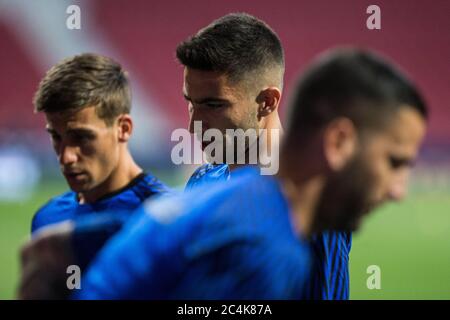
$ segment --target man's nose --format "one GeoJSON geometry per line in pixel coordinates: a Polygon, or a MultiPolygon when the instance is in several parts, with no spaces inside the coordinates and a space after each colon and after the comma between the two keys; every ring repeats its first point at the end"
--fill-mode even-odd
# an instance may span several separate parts
{"type": "Polygon", "coordinates": [[[190,114],[189,127],[189,132],[192,134],[196,133],[196,127],[198,131],[202,132],[204,128],[204,125],[201,113],[199,110],[193,109],[190,114]]]}
{"type": "Polygon", "coordinates": [[[389,199],[393,201],[400,201],[404,199],[407,196],[408,188],[409,173],[405,172],[399,176],[395,178],[390,187],[389,192],[389,199]]]}
{"type": "Polygon", "coordinates": [[[78,157],[77,156],[77,152],[75,147],[69,146],[62,146],[59,155],[59,161],[61,165],[67,165],[76,162],[78,157]]]}

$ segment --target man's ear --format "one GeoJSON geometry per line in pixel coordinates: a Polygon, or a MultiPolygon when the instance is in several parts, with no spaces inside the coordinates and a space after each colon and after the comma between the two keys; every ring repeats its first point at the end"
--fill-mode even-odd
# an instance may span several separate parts
{"type": "Polygon", "coordinates": [[[132,133],[133,127],[133,122],[131,116],[128,114],[123,114],[119,116],[117,120],[118,124],[118,138],[120,142],[127,142],[130,138],[132,133]]]}
{"type": "Polygon", "coordinates": [[[357,147],[358,135],[356,128],[351,120],[347,118],[337,118],[327,125],[323,135],[324,151],[325,158],[328,166],[332,171],[337,171],[343,168],[353,156],[357,147]]]}
{"type": "Polygon", "coordinates": [[[258,113],[258,118],[267,116],[276,111],[279,105],[281,97],[281,90],[276,87],[270,87],[261,91],[257,99],[257,103],[259,104],[258,113]]]}

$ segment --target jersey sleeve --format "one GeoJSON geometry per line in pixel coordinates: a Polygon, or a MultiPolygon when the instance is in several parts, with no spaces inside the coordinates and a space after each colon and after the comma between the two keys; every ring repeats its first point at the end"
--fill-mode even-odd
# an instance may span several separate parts
{"type": "MultiPolygon", "coordinates": [[[[148,213],[148,206],[146,205],[138,209],[122,230],[109,241],[91,264],[82,280],[82,289],[76,291],[72,298],[79,299],[164,299],[171,286],[175,284],[176,276],[183,268],[183,256],[180,251],[181,245],[186,237],[192,230],[188,227],[179,227],[177,223],[166,223],[167,214],[162,218],[157,218],[160,210],[156,207],[153,215],[148,213]]],[[[162,210],[167,213],[171,210],[162,210]]]]}
{"type": "Polygon", "coordinates": [[[121,229],[130,216],[129,212],[106,213],[100,216],[98,215],[90,215],[81,217],[74,220],[74,228],[72,242],[73,251],[79,266],[84,269],[89,265],[97,254],[109,239],[121,229]]]}
{"type": "Polygon", "coordinates": [[[31,232],[33,236],[36,232],[40,229],[49,225],[61,222],[73,218],[74,214],[74,193],[70,191],[58,196],[51,199],[36,212],[32,220],[31,225],[31,232]]]}
{"type": "Polygon", "coordinates": [[[31,226],[31,234],[34,234],[37,230],[43,226],[43,224],[41,220],[40,214],[39,213],[41,209],[39,209],[34,215],[32,219],[31,226]]]}
{"type": "MultiPolygon", "coordinates": [[[[140,210],[137,208],[132,211],[128,210],[113,210],[99,214],[85,215],[78,217],[74,219],[74,228],[72,242],[73,251],[79,265],[83,269],[91,263],[97,254],[112,237],[121,230],[124,225],[140,210]]],[[[158,193],[152,196],[151,199],[160,199],[175,195],[175,192],[166,192],[164,193],[158,193]]]]}
{"type": "Polygon", "coordinates": [[[39,209],[34,215],[32,219],[31,226],[31,234],[34,235],[38,230],[51,224],[60,222],[65,219],[62,217],[67,214],[64,212],[60,212],[60,214],[56,213],[55,207],[54,200],[50,200],[50,201],[39,209]]]}
{"type": "Polygon", "coordinates": [[[210,164],[206,164],[199,167],[192,175],[188,181],[185,188],[186,191],[192,190],[195,188],[200,187],[208,183],[222,181],[227,181],[230,177],[230,170],[227,164],[214,165],[210,164]]]}

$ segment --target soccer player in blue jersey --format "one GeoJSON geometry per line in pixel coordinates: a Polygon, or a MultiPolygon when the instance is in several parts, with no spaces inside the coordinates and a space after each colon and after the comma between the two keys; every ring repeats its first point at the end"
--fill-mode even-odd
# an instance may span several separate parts
{"type": "MultiPolygon", "coordinates": [[[[277,35],[265,22],[246,14],[229,14],[215,21],[185,41],[179,44],[176,51],[177,59],[184,67],[183,95],[188,103],[189,117],[189,130],[194,134],[196,120],[201,123],[202,133],[209,129],[216,129],[222,132],[226,141],[226,130],[232,129],[253,130],[265,130],[265,149],[270,150],[279,141],[271,141],[271,130],[283,132],[278,110],[283,88],[283,78],[285,69],[283,48],[277,35]]],[[[237,159],[242,150],[237,150],[237,144],[229,146],[225,142],[222,161],[204,164],[196,170],[187,183],[187,189],[213,181],[229,179],[232,170],[242,165],[237,163],[237,159]],[[232,162],[226,162],[227,147],[233,149],[234,157],[232,162]]],[[[249,146],[248,141],[245,149],[244,164],[249,164],[249,149],[257,145],[249,146]]],[[[201,146],[204,151],[211,142],[203,140],[201,146]]],[[[253,164],[261,164],[259,159],[253,164]]]]}
{"type": "MultiPolygon", "coordinates": [[[[289,110],[289,124],[281,152],[279,173],[275,176],[261,176],[258,169],[249,167],[235,170],[234,176],[229,182],[206,185],[179,196],[146,202],[124,229],[105,246],[84,276],[81,290],[75,293],[74,298],[85,299],[178,298],[189,299],[244,298],[283,299],[308,298],[311,286],[308,282],[311,264],[316,258],[304,239],[327,230],[353,231],[357,229],[363,216],[386,201],[397,200],[398,178],[408,171],[417,153],[425,132],[427,112],[425,105],[414,85],[384,60],[368,52],[348,49],[336,51],[319,59],[304,76],[296,89],[289,110]]],[[[59,247],[70,246],[70,233],[55,230],[52,237],[42,238],[26,247],[23,252],[24,268],[42,265],[55,270],[55,251],[45,247],[49,243],[59,243],[59,247]]],[[[49,296],[57,291],[54,281],[23,276],[20,297],[36,297],[31,288],[38,288],[49,296]]]]}
{"type": "MultiPolygon", "coordinates": [[[[184,66],[184,95],[189,104],[190,123],[189,128],[193,134],[194,121],[201,121],[203,131],[212,128],[222,130],[239,128],[244,130],[253,129],[282,130],[278,110],[283,88],[284,56],[281,43],[277,35],[267,25],[253,17],[242,15],[230,15],[215,22],[181,44],[177,47],[177,58],[184,66]]],[[[349,299],[349,283],[348,264],[351,245],[351,232],[327,232],[312,236],[317,262],[311,282],[310,299],[349,299]]],[[[220,163],[208,163],[197,169],[187,183],[186,190],[213,181],[227,181],[232,175],[232,170],[240,166],[234,163],[229,164],[224,161],[220,163]]],[[[271,144],[277,141],[271,141],[269,134],[267,149],[271,149],[271,144]]],[[[205,149],[208,144],[204,142],[201,147],[205,149]]]]}
{"type": "Polygon", "coordinates": [[[124,219],[146,199],[152,196],[167,192],[168,188],[151,174],[146,173],[134,162],[127,145],[133,131],[133,122],[130,115],[131,97],[129,82],[126,73],[118,63],[109,58],[93,54],[82,54],[63,60],[49,70],[41,82],[34,98],[35,111],[45,113],[46,125],[63,174],[71,190],[52,199],[36,212],[32,222],[33,233],[47,226],[63,221],[73,220],[87,215],[100,217],[103,213],[117,212],[117,217],[124,219]]]}
{"type": "MultiPolygon", "coordinates": [[[[190,104],[189,109],[190,119],[189,128],[193,133],[194,121],[202,121],[203,129],[215,128],[223,132],[227,129],[239,128],[244,129],[276,129],[282,131],[278,110],[281,95],[284,70],[284,60],[283,51],[278,37],[264,22],[245,14],[227,15],[206,29],[205,37],[215,38],[224,37],[233,33],[237,38],[232,41],[223,41],[223,46],[235,51],[234,56],[243,60],[242,52],[246,51],[248,55],[247,60],[253,60],[252,56],[259,55],[261,61],[256,65],[245,72],[245,77],[256,76],[246,88],[250,93],[243,96],[243,87],[235,83],[234,78],[228,80],[223,71],[212,72],[211,71],[185,67],[185,79],[183,89],[184,95],[190,104]],[[216,34],[208,35],[214,24],[224,30],[216,34]],[[265,68],[264,72],[255,72],[252,68],[265,68]]],[[[81,264],[85,266],[94,255],[95,250],[100,248],[106,239],[120,228],[125,219],[118,219],[116,215],[103,215],[102,219],[77,219],[74,224],[75,243],[75,253],[78,257],[83,256],[81,264]],[[83,254],[89,248],[90,255],[83,254]],[[97,227],[92,225],[98,222],[97,227]],[[89,245],[83,243],[88,241],[89,245]]],[[[187,190],[204,183],[228,180],[230,173],[230,167],[235,169],[238,165],[216,164],[208,164],[198,169],[187,183],[187,190]]],[[[187,52],[190,48],[190,40],[178,45],[177,54],[179,61],[185,64],[191,63],[187,52]]],[[[223,63],[228,63],[234,57],[224,57],[218,56],[214,59],[223,59],[223,63]]],[[[237,65],[231,72],[236,74],[232,77],[237,77],[242,70],[237,65]]],[[[270,133],[267,138],[269,150],[271,145],[279,141],[271,141],[270,133]]],[[[239,65],[247,65],[246,61],[241,61],[239,65]]],[[[199,49],[206,51],[207,47],[199,49]]],[[[215,52],[221,48],[214,48],[215,52]]],[[[201,145],[204,149],[207,144],[201,145]]]]}

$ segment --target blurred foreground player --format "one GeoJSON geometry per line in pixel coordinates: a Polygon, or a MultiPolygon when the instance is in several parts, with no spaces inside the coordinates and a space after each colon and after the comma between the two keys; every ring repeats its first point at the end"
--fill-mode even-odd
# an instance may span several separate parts
{"type": "MultiPolygon", "coordinates": [[[[279,174],[275,177],[260,175],[257,169],[248,167],[236,171],[235,177],[228,183],[206,186],[176,197],[147,202],[120,233],[105,246],[84,277],[81,290],[75,292],[74,299],[152,299],[156,298],[211,299],[296,299],[305,298],[312,258],[305,238],[327,230],[356,231],[362,217],[381,204],[392,199],[397,185],[396,171],[408,170],[415,157],[425,132],[426,107],[414,86],[386,62],[369,53],[348,49],[335,52],[322,58],[308,71],[296,90],[290,108],[290,122],[281,153],[279,174]]],[[[56,286],[54,279],[43,279],[34,271],[44,267],[61,270],[56,257],[61,253],[53,247],[50,251],[45,244],[52,240],[65,245],[70,244],[70,232],[54,229],[51,235],[37,239],[23,250],[24,270],[29,270],[29,276],[23,275],[19,297],[34,298],[33,289],[55,298],[56,286]]]]}
{"type": "Polygon", "coordinates": [[[44,112],[47,124],[46,128],[49,133],[62,172],[71,190],[52,199],[35,214],[32,224],[33,233],[48,225],[89,215],[94,219],[99,218],[105,212],[117,212],[117,219],[124,219],[147,198],[168,191],[167,187],[152,175],[146,173],[135,163],[128,149],[128,142],[133,132],[133,122],[130,115],[131,103],[131,94],[127,75],[118,63],[109,58],[93,54],[82,54],[62,61],[49,70],[40,84],[34,99],[36,112],[44,112]]]}

